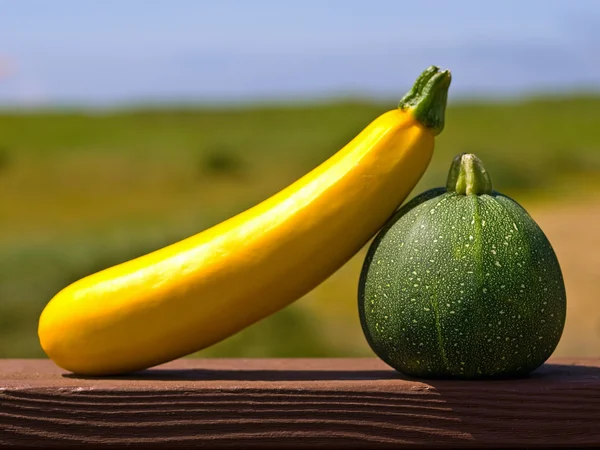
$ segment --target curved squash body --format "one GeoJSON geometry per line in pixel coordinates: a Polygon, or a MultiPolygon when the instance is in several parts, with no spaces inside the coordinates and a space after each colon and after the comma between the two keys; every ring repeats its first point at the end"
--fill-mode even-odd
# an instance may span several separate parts
{"type": "Polygon", "coordinates": [[[225,338],[287,305],[313,289],[347,261],[370,239],[405,198],[423,174],[431,158],[434,145],[434,131],[417,121],[412,111],[397,109],[381,115],[340,151],[305,176],[272,197],[252,208],[199,234],[154,252],[86,277],[65,288],[53,298],[42,313],[39,324],[39,337],[43,349],[60,367],[82,374],[114,374],[142,369],[200,350],[225,338]]]}
{"type": "Polygon", "coordinates": [[[491,376],[514,376],[529,373],[540,365],[551,355],[558,343],[564,327],[566,311],[565,287],[557,258],[544,233],[524,209],[513,200],[496,192],[479,195],[465,195],[440,188],[426,192],[405,205],[387,224],[371,245],[362,271],[359,292],[360,318],[366,337],[374,351],[391,366],[406,374],[421,377],[452,377],[473,378],[491,376]]]}

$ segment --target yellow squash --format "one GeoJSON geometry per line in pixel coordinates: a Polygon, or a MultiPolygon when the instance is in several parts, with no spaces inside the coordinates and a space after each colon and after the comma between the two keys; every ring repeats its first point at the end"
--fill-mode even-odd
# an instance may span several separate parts
{"type": "Polygon", "coordinates": [[[423,72],[397,109],[382,114],[349,143],[321,165],[267,200],[207,230],[159,250],[88,276],[64,288],[48,304],[41,315],[38,332],[42,348],[57,365],[75,373],[91,375],[119,374],[142,369],[177,358],[210,346],[284,307],[307,293],[331,275],[364,246],[404,200],[424,173],[432,155],[435,136],[442,130],[450,73],[433,66],[423,72]]]}

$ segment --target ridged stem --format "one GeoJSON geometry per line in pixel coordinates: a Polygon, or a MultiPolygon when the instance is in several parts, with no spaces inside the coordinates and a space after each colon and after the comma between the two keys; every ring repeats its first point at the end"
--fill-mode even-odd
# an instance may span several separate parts
{"type": "Polygon", "coordinates": [[[476,195],[491,194],[492,190],[492,185],[490,176],[484,167],[482,161],[474,154],[463,153],[456,156],[451,165],[448,176],[446,188],[448,192],[455,192],[462,195],[476,195]]]}
{"type": "Polygon", "coordinates": [[[411,89],[402,99],[399,103],[399,108],[405,110],[409,110],[418,122],[432,130],[435,135],[439,134],[443,130],[444,126],[448,91],[451,81],[451,74],[449,70],[441,71],[439,67],[435,66],[430,66],[419,76],[411,89]]]}

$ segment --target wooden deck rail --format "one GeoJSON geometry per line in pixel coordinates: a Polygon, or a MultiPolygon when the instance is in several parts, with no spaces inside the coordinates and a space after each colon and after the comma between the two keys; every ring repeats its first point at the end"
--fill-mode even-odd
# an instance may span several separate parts
{"type": "Polygon", "coordinates": [[[552,359],[528,378],[491,381],[418,381],[403,377],[378,360],[370,359],[183,359],[132,375],[106,378],[85,378],[66,373],[47,360],[0,360],[0,444],[24,447],[48,448],[75,445],[86,448],[224,447],[261,448],[308,447],[317,445],[322,448],[435,447],[545,447],[600,446],[600,359],[552,359]]]}

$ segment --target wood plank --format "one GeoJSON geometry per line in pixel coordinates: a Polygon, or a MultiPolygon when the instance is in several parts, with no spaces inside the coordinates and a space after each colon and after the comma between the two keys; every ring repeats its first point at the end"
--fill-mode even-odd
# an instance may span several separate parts
{"type": "Polygon", "coordinates": [[[600,359],[553,359],[526,379],[481,381],[413,380],[402,376],[377,359],[358,358],[354,359],[183,359],[130,375],[104,378],[78,377],[63,371],[47,360],[0,360],[0,444],[17,446],[60,447],[71,444],[89,448],[126,446],[131,448],[178,447],[304,447],[318,445],[325,448],[494,447],[546,447],[600,446],[600,359]]]}

